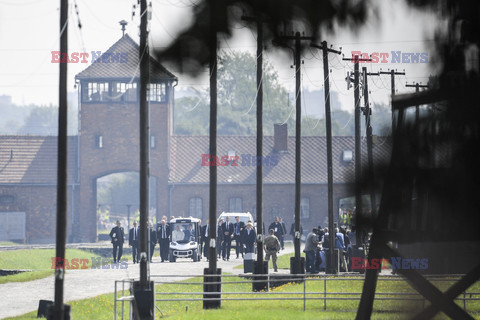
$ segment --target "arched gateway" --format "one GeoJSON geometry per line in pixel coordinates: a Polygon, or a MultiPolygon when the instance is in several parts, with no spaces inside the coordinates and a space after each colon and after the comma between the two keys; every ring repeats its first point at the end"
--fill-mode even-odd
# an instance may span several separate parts
{"type": "MultiPolygon", "coordinates": [[[[96,242],[97,208],[96,179],[113,172],[139,171],[139,47],[127,33],[102,54],[95,52],[96,60],[87,68],[76,76],[81,104],[79,111],[79,118],[78,167],[80,180],[79,211],[75,216],[73,228],[74,241],[96,242]]],[[[172,127],[172,115],[174,88],[177,78],[154,59],[150,57],[150,83],[148,87],[148,96],[150,107],[150,175],[156,177],[157,202],[149,206],[156,208],[157,217],[167,213],[168,191],[169,143],[172,127]]]]}

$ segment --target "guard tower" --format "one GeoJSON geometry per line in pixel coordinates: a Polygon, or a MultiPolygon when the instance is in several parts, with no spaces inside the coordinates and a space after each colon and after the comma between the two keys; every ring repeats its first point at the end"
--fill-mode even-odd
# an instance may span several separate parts
{"type": "MultiPolygon", "coordinates": [[[[79,146],[80,206],[74,222],[76,241],[96,242],[96,224],[97,198],[96,182],[98,178],[114,173],[139,171],[139,80],[140,76],[139,59],[139,45],[127,34],[125,34],[105,52],[91,52],[92,64],[75,77],[78,87],[80,99],[79,118],[79,146]]],[[[166,214],[168,197],[167,186],[169,170],[169,138],[172,132],[174,91],[177,78],[152,57],[150,57],[150,82],[148,88],[148,95],[150,114],[150,176],[156,178],[157,203],[150,203],[150,207],[157,208],[157,217],[166,214]]]]}

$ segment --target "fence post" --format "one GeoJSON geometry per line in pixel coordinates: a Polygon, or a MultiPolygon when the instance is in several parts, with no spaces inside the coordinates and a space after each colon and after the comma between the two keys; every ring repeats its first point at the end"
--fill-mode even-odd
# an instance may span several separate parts
{"type": "Polygon", "coordinates": [[[114,320],[118,319],[117,318],[117,280],[115,280],[114,291],[114,320]]]}
{"type": "Polygon", "coordinates": [[[303,285],[304,289],[303,287],[304,291],[304,313],[306,310],[306,283],[307,279],[305,278],[303,282],[304,286],[303,285]]]}
{"type": "MultiPolygon", "coordinates": [[[[126,282],[122,281],[122,297],[126,296],[125,295],[125,283],[126,282]]],[[[126,301],[122,300],[122,320],[124,319],[124,310],[125,302],[126,301]]]]}
{"type": "Polygon", "coordinates": [[[326,274],[324,277],[324,310],[326,310],[327,295],[326,286],[326,274]]]}

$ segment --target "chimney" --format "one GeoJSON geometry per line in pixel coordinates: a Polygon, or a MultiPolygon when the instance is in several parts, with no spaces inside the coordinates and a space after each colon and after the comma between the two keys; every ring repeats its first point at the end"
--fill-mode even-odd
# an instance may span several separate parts
{"type": "Polygon", "coordinates": [[[288,138],[288,134],[287,125],[286,123],[282,124],[274,124],[274,152],[287,152],[288,150],[287,142],[288,138]]]}

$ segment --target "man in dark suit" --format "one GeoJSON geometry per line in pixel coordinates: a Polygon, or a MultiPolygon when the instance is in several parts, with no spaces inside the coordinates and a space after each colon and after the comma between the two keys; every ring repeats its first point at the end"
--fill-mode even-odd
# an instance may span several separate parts
{"type": "Polygon", "coordinates": [[[235,219],[233,235],[233,239],[234,239],[236,243],[235,248],[236,252],[236,256],[237,260],[239,257],[240,252],[241,254],[243,259],[243,247],[242,234],[245,227],[245,223],[241,221],[239,217],[237,216],[236,215],[235,219]]]}
{"type": "Polygon", "coordinates": [[[200,240],[201,251],[204,257],[206,257],[207,261],[208,261],[209,256],[208,258],[209,239],[209,219],[207,219],[206,224],[207,225],[202,226],[200,231],[201,241],[200,240]]]}
{"type": "MultiPolygon", "coordinates": [[[[295,238],[295,223],[294,221],[291,225],[290,232],[290,236],[291,234],[293,241],[295,238]]],[[[303,228],[301,224],[300,225],[300,237],[303,233],[303,228]]]]}
{"type": "Polygon", "coordinates": [[[282,235],[279,239],[281,245],[281,249],[284,250],[284,238],[287,233],[287,230],[285,222],[283,222],[283,220],[280,216],[279,218],[279,222],[282,227],[282,235]]]}
{"type": "Polygon", "coordinates": [[[129,230],[129,246],[133,247],[132,248],[132,251],[133,263],[139,262],[139,254],[138,250],[139,238],[139,229],[137,226],[137,222],[135,221],[133,222],[133,226],[134,227],[129,230]]]}
{"type": "Polygon", "coordinates": [[[281,244],[282,240],[279,239],[282,239],[284,234],[283,229],[284,231],[283,227],[280,222],[278,217],[274,217],[274,222],[269,226],[268,230],[272,229],[274,230],[274,234],[279,240],[281,244]]]}
{"type": "Polygon", "coordinates": [[[245,254],[254,252],[254,244],[256,240],[256,233],[253,227],[252,223],[248,222],[245,229],[242,232],[242,241],[245,246],[245,254]]]}
{"type": "Polygon", "coordinates": [[[152,262],[153,255],[157,240],[157,235],[156,231],[153,227],[153,226],[151,222],[149,222],[149,229],[148,227],[149,233],[149,245],[150,243],[149,250],[149,261],[152,262]]]}
{"type": "Polygon", "coordinates": [[[170,225],[165,222],[167,221],[163,219],[157,226],[157,239],[159,244],[160,250],[161,263],[168,259],[169,251],[170,238],[169,240],[170,234],[170,225]]]}
{"type": "Polygon", "coordinates": [[[230,219],[227,215],[225,223],[222,224],[221,229],[223,235],[222,256],[223,260],[229,260],[231,248],[231,241],[233,237],[234,228],[234,224],[230,222],[230,219]]]}
{"type": "Polygon", "coordinates": [[[122,256],[123,248],[123,244],[125,239],[124,230],[122,226],[121,228],[121,223],[118,219],[116,222],[116,227],[112,228],[112,229],[109,235],[111,239],[111,241],[113,245],[113,255],[114,263],[115,263],[119,262],[122,256]],[[118,255],[117,253],[118,250],[118,255]]]}
{"type": "Polygon", "coordinates": [[[224,238],[223,229],[224,220],[222,219],[220,219],[217,226],[217,248],[217,252],[218,258],[221,258],[222,253],[223,249],[224,238]]]}

